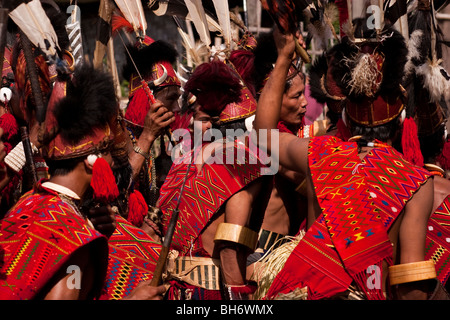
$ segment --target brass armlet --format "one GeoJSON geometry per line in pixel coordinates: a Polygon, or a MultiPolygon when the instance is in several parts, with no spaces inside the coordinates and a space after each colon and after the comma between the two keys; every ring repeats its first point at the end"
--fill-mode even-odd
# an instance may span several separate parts
{"type": "Polygon", "coordinates": [[[434,263],[431,259],[427,261],[424,261],[408,263],[390,266],[389,269],[389,274],[390,284],[393,285],[424,280],[433,279],[437,277],[434,263]]]}
{"type": "Polygon", "coordinates": [[[218,241],[223,240],[241,244],[251,249],[251,250],[255,250],[258,239],[258,233],[246,227],[235,224],[227,223],[220,223],[217,228],[215,236],[214,241],[218,241]]]}

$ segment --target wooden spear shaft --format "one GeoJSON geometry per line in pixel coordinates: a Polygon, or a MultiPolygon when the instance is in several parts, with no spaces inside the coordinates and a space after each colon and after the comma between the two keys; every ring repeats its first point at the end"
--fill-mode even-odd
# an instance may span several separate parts
{"type": "Polygon", "coordinates": [[[163,244],[157,263],[150,286],[159,286],[162,282],[162,275],[164,271],[173,236],[177,224],[179,213],[179,208],[187,179],[190,172],[191,167],[194,161],[193,162],[193,158],[187,169],[177,202],[176,207],[172,214],[164,239],[163,244]]]}

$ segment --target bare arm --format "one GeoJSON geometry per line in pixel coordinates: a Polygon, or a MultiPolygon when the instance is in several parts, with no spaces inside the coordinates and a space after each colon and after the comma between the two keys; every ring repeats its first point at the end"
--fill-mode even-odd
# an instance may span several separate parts
{"type": "MultiPolygon", "coordinates": [[[[425,261],[425,245],[428,219],[430,217],[433,204],[433,185],[434,183],[433,179],[429,179],[424,185],[423,184],[410,200],[405,207],[404,215],[400,225],[399,234],[399,247],[400,251],[399,264],[404,264],[421,261],[425,261]]],[[[416,281],[399,284],[396,289],[396,298],[410,300],[427,300],[427,292],[430,292],[430,288],[428,288],[428,282],[422,281],[416,281]]]]}
{"type": "Polygon", "coordinates": [[[307,161],[305,156],[307,153],[308,143],[308,139],[300,139],[292,134],[280,133],[278,141],[275,134],[267,134],[267,141],[259,141],[263,130],[269,130],[276,129],[279,121],[282,100],[287,74],[293,58],[295,46],[294,36],[291,34],[283,35],[277,30],[274,35],[278,50],[278,57],[273,70],[261,94],[256,111],[256,115],[253,125],[258,137],[258,147],[265,149],[271,154],[273,160],[290,170],[299,171],[306,174],[307,170],[307,161]]]}
{"type": "MultiPolygon", "coordinates": [[[[224,282],[229,285],[241,285],[245,283],[246,261],[249,251],[246,247],[232,243],[223,243],[222,241],[217,243],[215,249],[219,251],[222,274],[224,278],[224,282]]],[[[261,189],[260,183],[254,183],[232,196],[227,202],[225,208],[224,222],[244,226],[248,226],[250,222],[250,217],[252,213],[253,205],[257,195],[261,189]]]]}
{"type": "Polygon", "coordinates": [[[294,37],[292,34],[282,35],[277,28],[273,35],[276,42],[278,51],[278,56],[273,70],[267,82],[264,87],[258,102],[255,119],[253,124],[254,128],[257,132],[262,129],[276,129],[280,116],[280,112],[287,74],[292,61],[295,47],[294,37]]]}
{"type": "Polygon", "coordinates": [[[429,179],[414,195],[405,207],[405,211],[403,219],[400,226],[399,236],[400,244],[400,263],[406,263],[422,261],[425,259],[425,244],[428,220],[431,214],[433,203],[434,183],[433,179],[429,179]]]}
{"type": "Polygon", "coordinates": [[[44,300],[83,300],[90,296],[90,292],[93,286],[93,274],[95,266],[93,266],[90,262],[89,248],[83,247],[74,253],[67,263],[62,267],[49,283],[44,290],[44,300]],[[77,271],[71,273],[67,271],[69,266],[74,266],[78,267],[77,271]],[[76,285],[77,282],[80,285],[76,285]]]}

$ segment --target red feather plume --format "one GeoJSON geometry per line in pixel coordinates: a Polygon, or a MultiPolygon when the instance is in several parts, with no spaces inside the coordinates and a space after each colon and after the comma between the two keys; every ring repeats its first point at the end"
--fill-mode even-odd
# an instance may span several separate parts
{"type": "Polygon", "coordinates": [[[119,31],[119,30],[124,29],[125,31],[130,33],[134,31],[134,30],[133,26],[121,15],[119,14],[113,14],[111,19],[111,23],[112,33],[115,34],[119,31]]]}

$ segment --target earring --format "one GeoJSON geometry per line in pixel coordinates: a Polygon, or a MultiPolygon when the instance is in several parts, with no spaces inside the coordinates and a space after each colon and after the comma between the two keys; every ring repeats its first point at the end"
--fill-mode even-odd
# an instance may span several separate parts
{"type": "Polygon", "coordinates": [[[98,158],[98,156],[94,154],[90,154],[89,156],[88,154],[87,160],[89,165],[93,166],[95,162],[98,158]]]}
{"type": "Polygon", "coordinates": [[[4,87],[0,89],[0,101],[3,101],[1,102],[6,103],[11,100],[12,94],[12,92],[10,88],[4,87]]]}
{"type": "Polygon", "coordinates": [[[406,111],[404,108],[401,113],[401,123],[403,123],[405,121],[406,117],[406,111]]]}

